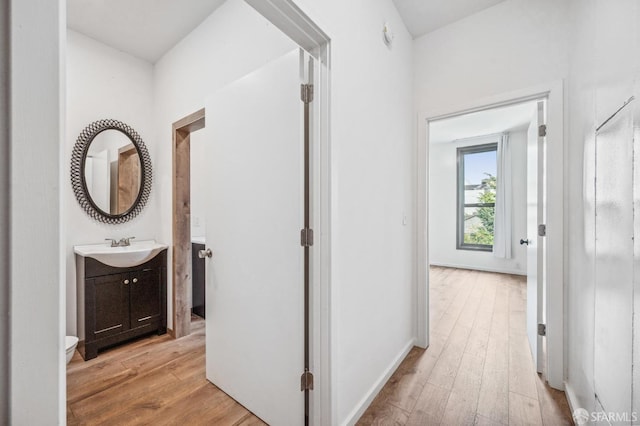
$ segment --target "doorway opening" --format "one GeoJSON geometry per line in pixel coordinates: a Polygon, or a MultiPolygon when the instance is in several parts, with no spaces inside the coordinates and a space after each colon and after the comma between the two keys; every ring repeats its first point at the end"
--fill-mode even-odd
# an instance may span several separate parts
{"type": "MultiPolygon", "coordinates": [[[[544,88],[535,88],[497,97],[462,108],[422,115],[424,126],[420,126],[417,205],[420,218],[417,249],[418,259],[427,259],[418,263],[418,341],[424,347],[437,344],[443,324],[438,323],[447,313],[447,308],[428,310],[439,303],[446,303],[449,296],[442,296],[442,279],[454,272],[464,275],[471,287],[476,280],[500,272],[511,281],[518,282],[514,291],[528,301],[518,321],[526,338],[534,371],[543,372],[550,385],[557,389],[563,389],[562,292],[562,221],[562,85],[557,83],[544,88]]],[[[470,288],[467,297],[473,294],[482,299],[470,288]]]]}
{"type": "Polygon", "coordinates": [[[173,243],[172,269],[173,273],[172,287],[173,327],[170,332],[176,339],[190,334],[191,327],[193,274],[192,267],[192,243],[191,186],[191,134],[205,127],[205,109],[203,108],[175,122],[172,127],[173,165],[173,201],[172,205],[173,243]]]}
{"type": "Polygon", "coordinates": [[[453,322],[448,317],[470,319],[466,324],[478,329],[473,334],[482,335],[481,346],[491,339],[495,350],[502,350],[507,357],[512,345],[497,345],[506,335],[515,340],[528,333],[533,362],[526,351],[518,351],[510,355],[520,354],[509,367],[514,368],[517,361],[522,369],[543,371],[542,339],[536,335],[536,324],[545,322],[543,297],[544,287],[543,272],[544,238],[535,236],[538,224],[544,224],[544,185],[544,157],[538,155],[544,144],[544,138],[539,131],[545,123],[544,110],[546,99],[539,99],[429,121],[429,223],[435,224],[429,235],[429,261],[432,331],[437,338],[449,339],[453,322]],[[464,304],[453,302],[464,298],[464,304]]]}
{"type": "MultiPolygon", "coordinates": [[[[311,183],[312,189],[310,198],[314,208],[310,213],[310,221],[316,234],[310,254],[308,267],[312,285],[311,291],[309,326],[312,330],[309,335],[311,349],[308,357],[315,374],[315,392],[309,395],[309,422],[318,424],[331,422],[333,400],[330,393],[330,340],[330,329],[335,326],[329,321],[330,283],[329,228],[330,170],[329,141],[329,38],[292,1],[264,2],[247,0],[249,4],[315,58],[313,78],[316,102],[310,109],[314,125],[312,129],[314,143],[310,150],[311,183]]],[[[189,272],[189,256],[190,244],[188,218],[188,204],[184,196],[189,192],[176,190],[177,185],[189,178],[188,169],[183,168],[180,174],[173,170],[172,216],[172,251],[171,270],[173,297],[169,302],[173,336],[178,337],[197,334],[197,330],[190,330],[189,293],[189,280],[179,278],[191,276],[194,271],[189,272]]],[[[193,142],[191,133],[204,127],[204,110],[200,116],[190,116],[174,124],[173,157],[173,168],[181,157],[188,157],[188,143],[193,142]]],[[[299,395],[301,391],[300,371],[291,386],[299,395]]],[[[300,251],[300,229],[296,229],[292,241],[300,251]]],[[[253,353],[262,354],[274,346],[263,345],[253,353]]],[[[191,338],[187,338],[173,341],[178,347],[191,338]]],[[[311,245],[311,233],[305,232],[306,244],[311,245]]],[[[171,112],[162,117],[178,118],[183,114],[175,115],[171,112]]],[[[168,165],[168,158],[162,155],[162,164],[168,165]]],[[[163,227],[161,233],[169,233],[169,228],[163,227]]],[[[256,319],[264,318],[251,312],[256,319]]],[[[296,96],[300,95],[298,86],[296,96]]],[[[251,98],[245,98],[250,104],[251,98]]],[[[216,85],[223,82],[216,80],[216,85]]]]}

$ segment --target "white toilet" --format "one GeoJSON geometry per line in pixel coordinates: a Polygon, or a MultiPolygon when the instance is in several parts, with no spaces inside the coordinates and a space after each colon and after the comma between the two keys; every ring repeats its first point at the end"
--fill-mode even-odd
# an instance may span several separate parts
{"type": "Polygon", "coordinates": [[[66,352],[66,363],[68,364],[72,358],[73,356],[78,343],[78,337],[74,336],[66,336],[65,338],[66,352]]]}

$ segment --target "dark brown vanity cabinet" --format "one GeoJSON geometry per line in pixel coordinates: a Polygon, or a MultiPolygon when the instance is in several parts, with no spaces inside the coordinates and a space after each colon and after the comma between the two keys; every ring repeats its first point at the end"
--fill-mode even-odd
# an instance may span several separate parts
{"type": "Polygon", "coordinates": [[[205,245],[198,243],[192,243],[192,312],[196,315],[202,318],[205,318],[205,259],[199,257],[198,252],[205,249],[205,245]]]}
{"type": "Polygon", "coordinates": [[[95,358],[99,350],[142,335],[156,332],[160,334],[166,333],[166,261],[167,253],[166,249],[147,262],[136,267],[119,268],[106,265],[92,258],[77,256],[78,272],[78,326],[80,338],[78,349],[85,360],[95,358]]]}

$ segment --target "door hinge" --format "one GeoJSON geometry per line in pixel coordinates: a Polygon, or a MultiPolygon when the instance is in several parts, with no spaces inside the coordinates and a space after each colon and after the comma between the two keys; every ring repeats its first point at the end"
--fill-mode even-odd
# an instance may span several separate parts
{"type": "Polygon", "coordinates": [[[537,327],[537,334],[540,336],[546,336],[546,325],[544,324],[538,324],[537,327]]]}
{"type": "Polygon", "coordinates": [[[301,379],[301,391],[312,390],[313,390],[314,386],[314,378],[313,374],[309,371],[306,371],[302,374],[301,379]]]}
{"type": "Polygon", "coordinates": [[[313,230],[308,228],[306,228],[301,230],[301,245],[304,247],[309,247],[313,246],[314,239],[313,236],[313,230]]]}
{"type": "Polygon", "coordinates": [[[313,101],[314,95],[314,89],[312,84],[301,84],[301,100],[306,104],[310,103],[313,101]]]}
{"type": "Polygon", "coordinates": [[[546,237],[546,224],[539,224],[538,227],[538,236],[544,237],[545,235],[546,237]]]}
{"type": "Polygon", "coordinates": [[[547,133],[547,126],[544,124],[543,124],[539,126],[538,131],[538,136],[541,137],[546,137],[547,133]]]}

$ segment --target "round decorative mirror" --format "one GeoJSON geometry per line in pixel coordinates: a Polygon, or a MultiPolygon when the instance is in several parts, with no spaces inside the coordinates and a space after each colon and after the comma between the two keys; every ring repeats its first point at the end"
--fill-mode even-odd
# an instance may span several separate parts
{"type": "Polygon", "coordinates": [[[150,194],[152,179],[152,169],[149,155],[144,143],[136,131],[126,124],[116,120],[107,119],[93,122],[82,131],[77,140],[72,154],[71,167],[71,182],[76,198],[83,209],[93,218],[104,223],[117,224],[126,222],[138,215],[146,203],[150,194]]]}

